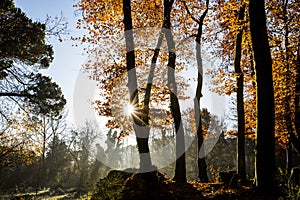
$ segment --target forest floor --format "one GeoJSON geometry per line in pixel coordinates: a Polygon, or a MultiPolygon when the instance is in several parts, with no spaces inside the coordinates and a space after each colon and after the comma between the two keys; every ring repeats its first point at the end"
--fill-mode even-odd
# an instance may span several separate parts
{"type": "Polygon", "coordinates": [[[15,200],[43,199],[48,200],[65,200],[69,199],[78,200],[111,200],[109,199],[118,200],[283,200],[288,199],[282,195],[275,195],[276,190],[272,196],[262,196],[253,185],[244,186],[232,185],[221,183],[200,183],[196,181],[180,184],[165,178],[165,176],[157,171],[143,174],[130,174],[115,170],[110,172],[107,176],[99,181],[91,195],[76,197],[76,190],[73,189],[64,191],[56,190],[54,193],[48,190],[42,191],[36,196],[35,193],[20,194],[4,198],[0,196],[0,200],[4,199],[15,200]]]}
{"type": "MultiPolygon", "coordinates": [[[[284,200],[287,198],[281,197],[268,197],[260,195],[254,190],[249,188],[244,187],[237,189],[226,189],[222,186],[219,188],[220,185],[212,183],[202,184],[197,183],[177,184],[170,182],[166,183],[165,187],[161,187],[160,190],[152,191],[155,192],[149,195],[144,192],[139,194],[136,190],[131,192],[131,195],[122,195],[122,197],[116,199],[125,200],[142,200],[146,199],[161,200],[226,200],[284,200]]],[[[104,198],[102,197],[92,197],[92,195],[85,195],[74,199],[74,193],[67,193],[62,195],[39,195],[37,198],[34,194],[18,195],[12,196],[4,198],[4,196],[0,196],[0,200],[92,200],[90,199],[99,200],[106,200],[115,199],[113,196],[104,198]]]]}
{"type": "Polygon", "coordinates": [[[270,196],[261,195],[255,187],[251,184],[247,186],[230,185],[222,183],[200,183],[196,181],[182,184],[179,184],[169,179],[166,179],[164,175],[158,172],[153,172],[142,174],[133,174],[129,175],[118,171],[111,171],[106,178],[100,180],[96,186],[101,190],[96,190],[93,196],[92,200],[109,199],[132,200],[213,200],[279,200],[286,200],[284,196],[276,195],[276,192],[270,196]],[[119,182],[115,178],[123,180],[119,182]],[[102,190],[105,185],[106,191],[102,190]],[[111,181],[115,185],[110,185],[111,181]]]}
{"type": "MultiPolygon", "coordinates": [[[[160,188],[151,189],[147,191],[141,191],[134,189],[128,190],[120,196],[115,199],[123,200],[145,200],[149,199],[154,200],[285,200],[286,198],[282,196],[280,197],[269,197],[260,195],[255,189],[247,187],[243,187],[232,189],[226,188],[223,184],[209,183],[205,183],[191,182],[184,184],[177,184],[172,181],[167,181],[162,185],[160,185],[160,188]]],[[[92,199],[92,195],[85,195],[74,199],[74,193],[69,192],[61,195],[46,195],[40,194],[37,198],[34,194],[18,195],[8,198],[0,198],[2,200],[30,200],[86,200],[108,200],[116,198],[109,195],[105,197],[95,196],[92,199]]]]}
{"type": "Polygon", "coordinates": [[[75,197],[77,198],[73,197],[76,196],[76,192],[66,192],[63,194],[49,194],[49,190],[40,190],[37,195],[35,192],[23,193],[19,193],[7,195],[0,195],[0,200],[90,200],[92,196],[90,195],[83,195],[80,197],[75,197]]]}
{"type": "Polygon", "coordinates": [[[159,200],[207,200],[211,199],[216,200],[283,200],[287,198],[277,196],[266,196],[262,195],[258,192],[256,188],[252,187],[241,186],[233,188],[228,187],[228,186],[221,183],[208,183],[190,182],[183,184],[178,184],[170,180],[167,180],[162,184],[158,187],[148,190],[140,192],[135,189],[126,189],[121,199],[124,200],[152,199],[159,200]]]}

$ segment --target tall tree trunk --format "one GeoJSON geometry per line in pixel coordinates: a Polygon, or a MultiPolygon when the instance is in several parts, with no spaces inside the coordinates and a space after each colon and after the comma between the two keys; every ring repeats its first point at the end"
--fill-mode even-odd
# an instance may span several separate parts
{"type": "MultiPolygon", "coordinates": [[[[203,24],[204,19],[208,11],[209,7],[209,0],[206,0],[206,8],[202,15],[201,15],[199,20],[193,17],[191,18],[198,24],[198,28],[195,41],[196,41],[196,56],[198,72],[196,94],[194,100],[194,107],[195,117],[197,129],[197,135],[198,157],[198,177],[201,182],[208,182],[207,169],[206,160],[205,162],[204,142],[202,126],[202,122],[200,110],[200,99],[203,95],[202,96],[203,74],[203,68],[201,46],[202,48],[201,40],[202,36],[203,24]]],[[[186,4],[184,1],[184,5],[188,14],[192,16],[186,4]]]]}
{"type": "MultiPolygon", "coordinates": [[[[207,167],[205,157],[204,146],[204,142],[202,126],[202,120],[200,110],[200,98],[197,94],[195,100],[194,98],[194,103],[195,117],[197,129],[197,138],[198,162],[198,177],[201,182],[208,182],[209,180],[207,174],[207,167]]],[[[200,80],[199,75],[198,73],[198,81],[200,80]]]]}
{"type": "MultiPolygon", "coordinates": [[[[161,32],[158,39],[156,47],[154,51],[154,53],[152,57],[150,69],[148,77],[147,83],[144,100],[144,109],[147,115],[147,116],[149,116],[149,110],[151,109],[149,108],[150,102],[150,97],[152,85],[154,77],[154,73],[156,66],[157,61],[159,54],[162,43],[163,37],[164,35],[162,30],[161,32]]],[[[147,123],[148,125],[149,123],[149,117],[148,118],[147,123]]]]}
{"type": "Polygon", "coordinates": [[[175,44],[171,30],[171,20],[170,18],[172,7],[174,0],[164,0],[164,20],[166,21],[164,29],[166,39],[169,53],[168,68],[168,86],[171,92],[170,97],[171,95],[171,112],[174,120],[176,135],[176,159],[177,157],[176,163],[174,180],[179,183],[186,183],[186,173],[185,150],[185,143],[184,132],[181,117],[181,113],[180,108],[179,101],[177,97],[177,88],[175,78],[175,67],[176,57],[175,48],[175,44]]]}
{"type": "Polygon", "coordinates": [[[128,86],[130,98],[130,104],[134,107],[137,114],[132,116],[133,120],[133,126],[135,131],[140,160],[140,171],[143,172],[152,170],[152,164],[150,154],[148,141],[149,139],[149,127],[145,121],[147,121],[148,116],[146,116],[143,109],[140,109],[139,102],[137,81],[136,74],[135,64],[134,43],[133,30],[131,8],[131,0],[123,0],[123,5],[124,21],[123,19],[125,29],[124,31],[125,35],[126,49],[126,64],[128,76],[128,86]]]}
{"type": "Polygon", "coordinates": [[[250,0],[249,5],[250,25],[250,29],[253,47],[255,64],[257,85],[256,84],[257,96],[257,116],[256,139],[256,184],[262,193],[270,195],[274,194],[275,185],[273,180],[273,176],[276,168],[275,163],[275,149],[274,126],[274,96],[272,72],[272,63],[266,25],[266,18],[264,5],[264,1],[260,0],[250,0]]]}
{"type": "Polygon", "coordinates": [[[235,72],[237,75],[237,110],[238,124],[237,147],[237,172],[239,175],[242,181],[245,181],[246,177],[245,151],[245,127],[244,104],[244,99],[243,95],[244,85],[244,78],[243,73],[241,67],[241,61],[242,43],[244,19],[245,7],[245,3],[242,2],[242,4],[239,11],[238,20],[239,27],[238,32],[236,38],[235,50],[234,63],[235,72]]]}
{"type": "Polygon", "coordinates": [[[86,185],[86,180],[88,180],[89,176],[88,178],[89,173],[88,175],[89,165],[88,166],[89,155],[89,150],[90,148],[88,144],[82,144],[82,146],[81,155],[79,159],[80,161],[80,168],[79,173],[80,171],[79,179],[77,185],[77,196],[80,196],[88,191],[87,184],[86,185]]]}
{"type": "Polygon", "coordinates": [[[291,97],[291,92],[290,88],[291,84],[290,63],[289,65],[290,60],[289,43],[289,26],[287,16],[287,4],[288,4],[287,0],[285,0],[283,8],[284,32],[285,32],[284,37],[285,54],[284,58],[283,63],[285,63],[286,72],[285,77],[285,82],[286,86],[285,93],[286,98],[283,103],[284,105],[285,111],[284,116],[286,124],[287,132],[287,136],[286,157],[286,169],[289,173],[290,172],[292,167],[292,153],[291,136],[293,133],[293,125],[292,114],[290,104],[292,96],[291,97]]]}
{"type": "MultiPolygon", "coordinates": [[[[295,124],[296,134],[300,139],[300,39],[298,39],[298,48],[297,52],[296,69],[296,80],[295,97],[295,124]]],[[[298,143],[299,144],[297,140],[293,140],[293,143],[296,148],[297,144],[296,146],[294,143],[298,143]]],[[[300,152],[300,146],[297,150],[300,152]]]]}

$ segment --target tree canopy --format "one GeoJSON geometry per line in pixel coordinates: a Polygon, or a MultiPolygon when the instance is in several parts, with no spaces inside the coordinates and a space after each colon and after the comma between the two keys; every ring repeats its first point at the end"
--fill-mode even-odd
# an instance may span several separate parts
{"type": "Polygon", "coordinates": [[[40,69],[45,69],[49,67],[53,59],[53,49],[51,45],[46,43],[45,34],[46,25],[39,22],[35,22],[30,19],[18,8],[16,8],[12,0],[5,0],[0,3],[0,62],[0,100],[2,103],[0,110],[1,117],[4,119],[9,120],[11,114],[19,109],[23,109],[27,106],[30,107],[32,112],[34,112],[46,115],[52,115],[56,116],[62,110],[66,103],[60,87],[48,77],[45,76],[39,73],[40,69]],[[17,109],[8,109],[12,106],[17,109]]]}
{"type": "Polygon", "coordinates": [[[42,74],[40,69],[47,69],[50,65],[53,59],[53,47],[46,42],[46,25],[42,23],[33,21],[24,14],[20,9],[15,7],[13,0],[4,0],[0,2],[0,103],[1,101],[0,109],[1,123],[0,132],[0,171],[2,172],[3,168],[9,169],[18,165],[29,164],[36,160],[37,156],[41,153],[43,139],[38,135],[41,130],[39,126],[40,121],[38,119],[40,116],[53,118],[58,118],[66,103],[65,99],[60,86],[49,77],[42,74]]]}

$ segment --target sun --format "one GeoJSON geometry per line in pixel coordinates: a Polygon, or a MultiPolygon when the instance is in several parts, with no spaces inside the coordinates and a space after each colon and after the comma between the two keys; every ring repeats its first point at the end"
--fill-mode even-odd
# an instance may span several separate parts
{"type": "Polygon", "coordinates": [[[125,114],[130,116],[131,115],[134,113],[134,108],[129,102],[124,108],[124,110],[125,114]]]}

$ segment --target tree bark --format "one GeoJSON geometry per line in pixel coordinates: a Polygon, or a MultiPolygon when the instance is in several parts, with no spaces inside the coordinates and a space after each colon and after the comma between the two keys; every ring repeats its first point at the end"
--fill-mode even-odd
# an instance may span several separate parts
{"type": "Polygon", "coordinates": [[[174,120],[176,135],[176,163],[174,180],[179,183],[186,183],[186,173],[185,150],[185,143],[184,132],[181,118],[181,114],[179,102],[177,96],[177,88],[175,78],[175,67],[176,57],[175,48],[175,44],[171,30],[171,20],[170,18],[172,7],[174,0],[164,0],[164,20],[166,21],[164,29],[165,37],[166,37],[169,54],[168,67],[168,86],[171,92],[170,96],[171,102],[171,112],[174,120]]]}
{"type": "MultiPolygon", "coordinates": [[[[296,59],[296,80],[295,97],[295,124],[296,134],[300,139],[300,40],[298,40],[297,61],[296,59]]],[[[294,144],[295,143],[299,144],[298,145],[299,147],[297,150],[300,152],[299,140],[292,140],[295,147],[298,146],[294,144]]]]}
{"type": "MultiPolygon", "coordinates": [[[[201,182],[209,182],[206,169],[207,171],[206,159],[205,161],[204,142],[202,126],[202,122],[200,109],[200,99],[203,95],[202,94],[203,76],[203,72],[202,53],[201,49],[202,45],[201,43],[203,24],[204,19],[208,11],[209,1],[210,0],[206,0],[206,9],[200,17],[200,19],[198,20],[194,18],[192,19],[198,24],[198,28],[195,41],[196,41],[196,56],[198,72],[196,94],[194,100],[194,107],[195,117],[197,129],[197,135],[198,157],[198,177],[201,182]]],[[[184,3],[187,12],[191,15],[191,14],[185,2],[184,3]]]]}
{"type": "Polygon", "coordinates": [[[284,1],[283,11],[284,15],[283,19],[284,23],[284,33],[285,31],[284,38],[285,54],[284,58],[283,63],[285,63],[286,70],[285,79],[286,86],[285,93],[286,98],[283,103],[284,105],[285,110],[284,117],[286,122],[287,134],[286,158],[286,169],[289,173],[291,170],[293,161],[292,157],[292,153],[291,136],[293,133],[293,125],[292,114],[290,105],[291,99],[292,97],[290,88],[291,82],[290,66],[289,61],[290,63],[290,59],[289,36],[289,26],[287,16],[287,4],[288,4],[287,0],[284,1]]]}
{"type": "Polygon", "coordinates": [[[239,175],[242,181],[245,181],[246,177],[245,153],[245,127],[244,104],[244,99],[243,95],[244,85],[244,78],[243,73],[241,67],[241,61],[242,43],[244,19],[245,7],[245,3],[242,3],[242,4],[239,11],[238,20],[239,27],[238,32],[236,38],[235,50],[234,63],[235,72],[237,76],[237,113],[238,123],[237,146],[237,172],[239,175]]]}
{"type": "Polygon", "coordinates": [[[143,172],[152,170],[152,164],[150,154],[148,141],[149,139],[149,127],[146,122],[148,116],[145,116],[144,110],[140,109],[139,102],[137,81],[136,74],[135,64],[134,43],[133,30],[131,8],[131,0],[123,0],[123,5],[124,21],[123,19],[125,29],[124,31],[125,35],[126,49],[126,64],[128,76],[128,86],[130,97],[130,104],[134,107],[137,114],[136,115],[132,115],[136,137],[140,160],[140,171],[143,172]]]}
{"type": "Polygon", "coordinates": [[[249,0],[250,29],[253,48],[256,73],[256,79],[257,83],[256,87],[257,95],[257,116],[256,139],[256,164],[255,168],[256,178],[256,184],[260,191],[264,194],[270,195],[274,194],[275,189],[275,185],[273,180],[273,176],[276,168],[275,163],[275,149],[274,126],[274,96],[272,72],[272,63],[266,25],[266,18],[264,5],[264,1],[258,0],[249,0]]]}

